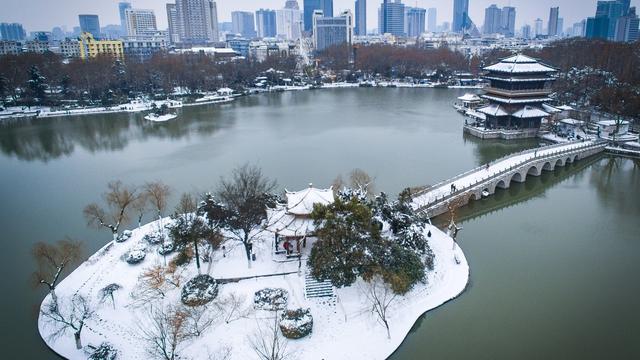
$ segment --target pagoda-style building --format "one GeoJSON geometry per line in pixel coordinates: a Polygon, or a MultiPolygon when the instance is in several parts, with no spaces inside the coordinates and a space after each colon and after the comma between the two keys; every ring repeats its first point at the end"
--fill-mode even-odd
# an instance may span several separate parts
{"type": "Polygon", "coordinates": [[[552,92],[551,85],[555,79],[554,75],[557,70],[530,57],[523,55],[516,55],[503,59],[498,63],[484,68],[485,73],[484,78],[490,84],[481,97],[487,100],[489,104],[476,110],[483,115],[483,130],[488,131],[502,130],[514,133],[512,137],[522,137],[535,136],[543,118],[551,115],[543,109],[543,104],[552,100],[549,96],[552,92]],[[520,136],[514,135],[520,132],[520,136]]]}

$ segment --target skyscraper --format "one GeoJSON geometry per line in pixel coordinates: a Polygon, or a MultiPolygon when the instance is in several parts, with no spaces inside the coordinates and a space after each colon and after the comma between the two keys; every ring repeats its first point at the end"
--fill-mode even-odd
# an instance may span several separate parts
{"type": "Polygon", "coordinates": [[[176,43],[180,42],[180,32],[181,34],[180,25],[180,21],[178,17],[178,13],[177,11],[176,4],[166,3],[166,9],[168,22],[169,42],[172,43],[176,43]]]}
{"type": "Polygon", "coordinates": [[[636,7],[631,7],[627,12],[627,14],[617,19],[615,41],[626,42],[633,42],[639,40],[639,30],[640,20],[636,12],[636,7]]]}
{"type": "Polygon", "coordinates": [[[405,10],[405,33],[410,37],[417,37],[425,32],[426,13],[426,9],[422,8],[406,7],[405,10]]]}
{"type": "Polygon", "coordinates": [[[564,34],[564,18],[560,17],[558,18],[557,27],[557,34],[555,35],[562,37],[564,34]]]}
{"type": "Polygon", "coordinates": [[[153,10],[135,9],[125,9],[126,31],[129,36],[150,36],[157,32],[156,18],[153,10]]]}
{"type": "Polygon", "coordinates": [[[384,0],[379,10],[381,24],[379,25],[381,34],[387,33],[398,36],[406,35],[405,30],[405,5],[399,0],[392,1],[390,0],[384,0]]]}
{"type": "Polygon", "coordinates": [[[587,21],[583,20],[582,21],[574,23],[572,29],[572,34],[570,34],[574,37],[583,37],[585,36],[586,22],[587,21]]]}
{"type": "Polygon", "coordinates": [[[367,33],[367,26],[366,22],[367,12],[366,0],[355,0],[355,29],[354,34],[360,36],[365,36],[367,33]]]}
{"type": "Polygon", "coordinates": [[[21,23],[0,23],[0,39],[7,41],[21,41],[25,39],[26,33],[21,23]]]}
{"type": "Polygon", "coordinates": [[[534,37],[537,37],[543,35],[543,20],[539,18],[537,18],[534,23],[534,28],[535,32],[534,37]]]}
{"type": "Polygon", "coordinates": [[[100,26],[99,19],[98,15],[82,14],[79,17],[79,21],[81,32],[87,32],[92,34],[94,38],[100,38],[100,26]]]}
{"type": "Polygon", "coordinates": [[[313,15],[312,21],[313,41],[315,49],[319,51],[335,45],[339,45],[345,43],[351,44],[353,35],[353,18],[352,14],[349,10],[345,11],[338,17],[325,17],[321,10],[316,10],[313,15]]]}
{"type": "Polygon", "coordinates": [[[507,37],[515,37],[515,29],[516,9],[515,7],[507,6],[502,9],[501,20],[502,33],[507,37]]]}
{"type": "Polygon", "coordinates": [[[427,11],[427,30],[430,32],[436,32],[437,30],[437,9],[435,8],[429,8],[427,11]]]}
{"type": "Polygon", "coordinates": [[[121,29],[123,33],[126,33],[127,29],[126,22],[126,17],[125,12],[127,9],[131,9],[131,3],[129,2],[119,2],[118,6],[120,19],[121,29]]]}
{"type": "Polygon", "coordinates": [[[252,38],[256,36],[254,16],[252,12],[240,11],[234,11],[231,13],[232,19],[232,32],[241,34],[244,38],[252,38]]]}
{"type": "Polygon", "coordinates": [[[333,0],[304,0],[303,4],[304,10],[304,30],[308,32],[313,30],[313,15],[315,10],[321,10],[324,17],[333,17],[333,0]]]}
{"type": "Polygon", "coordinates": [[[278,36],[288,40],[296,40],[301,37],[303,21],[303,14],[300,10],[296,0],[290,0],[285,3],[285,8],[276,11],[277,32],[278,36]]]}
{"type": "Polygon", "coordinates": [[[521,38],[526,39],[530,39],[531,37],[531,26],[527,24],[521,27],[521,38]]]}
{"type": "Polygon", "coordinates": [[[503,11],[494,4],[492,5],[485,9],[485,20],[483,30],[484,34],[496,34],[501,32],[502,26],[502,21],[501,17],[503,11]]]}
{"type": "Polygon", "coordinates": [[[218,42],[218,31],[217,10],[216,3],[211,0],[176,0],[177,17],[179,23],[177,27],[180,32],[180,41],[188,43],[197,43],[218,42]]]}
{"type": "Polygon", "coordinates": [[[275,37],[277,32],[276,21],[276,12],[273,10],[265,9],[261,9],[256,12],[256,21],[257,35],[262,38],[269,37],[275,37]]]}
{"type": "Polygon", "coordinates": [[[468,26],[467,21],[468,17],[469,0],[454,0],[453,12],[452,31],[455,32],[462,32],[468,26]]]}
{"type": "Polygon", "coordinates": [[[550,10],[549,20],[548,25],[548,36],[557,36],[559,31],[558,27],[559,7],[552,7],[550,10]]]}

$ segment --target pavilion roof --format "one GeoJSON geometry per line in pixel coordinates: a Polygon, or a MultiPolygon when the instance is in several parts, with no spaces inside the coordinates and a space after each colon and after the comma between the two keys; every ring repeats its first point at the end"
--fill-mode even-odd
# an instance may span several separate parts
{"type": "Polygon", "coordinates": [[[505,116],[509,115],[509,113],[503,106],[496,104],[493,104],[477,109],[478,112],[488,115],[495,116],[505,116]]]}
{"type": "Polygon", "coordinates": [[[313,220],[309,218],[297,216],[289,213],[286,206],[282,205],[272,209],[267,209],[267,223],[266,230],[276,233],[281,236],[305,236],[314,232],[315,228],[313,220]]]}
{"type": "Polygon", "coordinates": [[[557,70],[549,66],[545,65],[530,57],[520,54],[503,59],[499,62],[490,66],[484,68],[484,70],[489,71],[507,73],[543,73],[556,72],[557,70]]]}
{"type": "Polygon", "coordinates": [[[513,117],[520,118],[534,118],[545,117],[549,115],[548,113],[536,107],[530,106],[524,106],[524,107],[517,111],[512,114],[513,117]]]}
{"type": "Polygon", "coordinates": [[[507,98],[496,96],[486,94],[481,96],[491,101],[499,102],[505,104],[518,104],[535,103],[539,103],[551,101],[552,99],[548,97],[534,98],[527,97],[521,98],[507,98]]]}
{"type": "Polygon", "coordinates": [[[477,95],[468,93],[464,95],[457,98],[460,99],[458,100],[470,102],[473,101],[481,101],[481,98],[477,95]]]}
{"type": "Polygon", "coordinates": [[[332,188],[322,189],[314,188],[311,183],[309,187],[301,191],[293,192],[286,191],[287,203],[287,212],[294,215],[309,215],[313,210],[313,206],[316,204],[327,205],[334,202],[334,196],[332,188]]]}

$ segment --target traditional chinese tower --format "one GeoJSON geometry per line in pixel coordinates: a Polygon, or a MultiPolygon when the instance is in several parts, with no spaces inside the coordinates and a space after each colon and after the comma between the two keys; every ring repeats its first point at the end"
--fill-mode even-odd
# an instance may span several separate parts
{"type": "Polygon", "coordinates": [[[516,55],[503,59],[498,63],[484,68],[486,73],[484,77],[490,84],[482,97],[489,101],[489,105],[477,110],[486,115],[485,125],[486,129],[503,129],[527,131],[534,135],[540,127],[542,119],[550,115],[543,110],[543,103],[550,101],[551,85],[555,79],[553,75],[557,72],[557,70],[530,57],[523,55],[516,55]]]}

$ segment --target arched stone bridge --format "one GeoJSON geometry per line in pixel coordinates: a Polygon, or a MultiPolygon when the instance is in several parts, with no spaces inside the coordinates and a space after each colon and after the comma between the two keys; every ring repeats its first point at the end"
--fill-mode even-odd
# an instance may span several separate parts
{"type": "Polygon", "coordinates": [[[512,181],[525,183],[527,176],[540,176],[543,171],[552,171],[557,167],[591,156],[604,151],[607,144],[606,141],[585,141],[559,144],[527,150],[504,157],[495,161],[429,187],[413,195],[412,206],[415,211],[427,217],[433,217],[447,212],[453,203],[457,207],[466,205],[470,200],[478,200],[484,197],[494,194],[497,188],[507,189],[512,181]]]}

